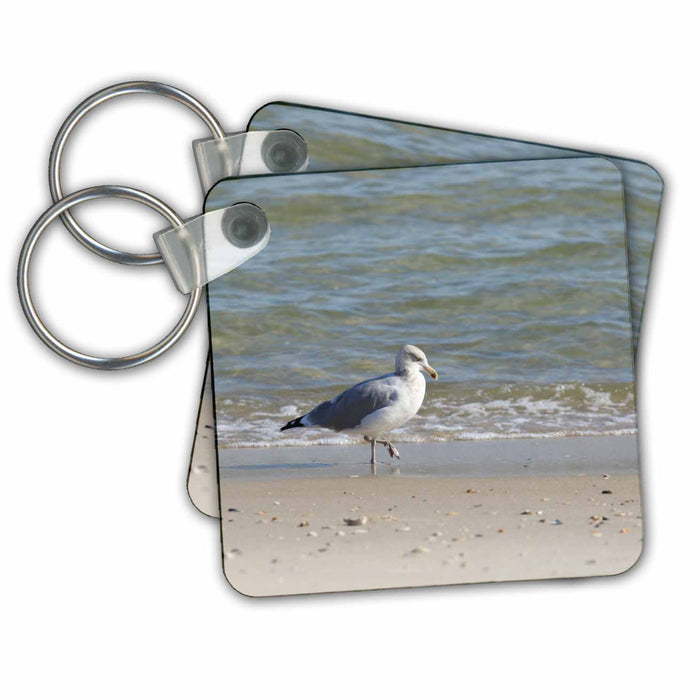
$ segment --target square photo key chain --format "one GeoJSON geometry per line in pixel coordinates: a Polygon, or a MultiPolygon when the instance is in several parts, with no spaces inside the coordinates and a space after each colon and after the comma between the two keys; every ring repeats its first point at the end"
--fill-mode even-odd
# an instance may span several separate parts
{"type": "Polygon", "coordinates": [[[641,552],[642,531],[623,181],[619,168],[606,158],[570,158],[253,177],[220,181],[208,194],[205,210],[227,209],[229,235],[255,241],[270,236],[267,248],[240,269],[212,281],[208,286],[223,557],[225,576],[236,590],[253,596],[616,574],[631,567],[641,552]]]}
{"type": "MultiPolygon", "coordinates": [[[[353,170],[374,167],[398,167],[446,163],[525,159],[557,159],[581,155],[580,151],[357,114],[328,109],[274,101],[258,110],[250,121],[249,128],[254,131],[293,130],[302,137],[306,150],[299,154],[300,144],[285,144],[286,167],[299,170],[299,163],[306,158],[303,169],[309,171],[353,170]]],[[[627,251],[633,336],[635,348],[637,344],[651,258],[661,204],[663,182],[657,171],[647,163],[618,157],[610,157],[623,174],[627,236],[627,251]]],[[[202,513],[219,518],[213,398],[209,362],[205,376],[188,476],[188,491],[194,504],[202,513]]],[[[585,410],[595,412],[606,410],[615,413],[615,397],[591,395],[585,410]]],[[[209,198],[208,207],[224,206],[225,199],[209,198]]],[[[205,192],[214,184],[215,177],[205,181],[205,192]]]]}

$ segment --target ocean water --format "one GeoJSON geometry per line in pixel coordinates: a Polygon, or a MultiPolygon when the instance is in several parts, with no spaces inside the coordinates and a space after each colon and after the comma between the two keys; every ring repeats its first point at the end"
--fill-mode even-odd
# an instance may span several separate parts
{"type": "Polygon", "coordinates": [[[279,431],[280,426],[358,381],[392,371],[396,352],[407,342],[421,347],[440,374],[439,382],[429,380],[423,408],[411,422],[393,434],[399,442],[425,442],[541,436],[629,434],[636,430],[627,257],[620,171],[607,160],[583,158],[276,177],[254,177],[221,183],[208,197],[208,209],[248,200],[260,206],[270,219],[271,243],[257,258],[208,286],[219,445],[224,448],[347,443],[353,438],[327,431],[279,431]]]}
{"type": "MultiPolygon", "coordinates": [[[[276,102],[264,106],[252,116],[249,128],[260,130],[292,128],[302,135],[309,147],[309,170],[313,171],[420,165],[429,163],[472,162],[502,160],[563,158],[580,155],[580,151],[487,135],[432,127],[309,106],[276,102]]],[[[663,189],[663,179],[653,167],[645,163],[623,158],[612,158],[624,175],[632,322],[635,345],[638,336],[663,189]]]]}

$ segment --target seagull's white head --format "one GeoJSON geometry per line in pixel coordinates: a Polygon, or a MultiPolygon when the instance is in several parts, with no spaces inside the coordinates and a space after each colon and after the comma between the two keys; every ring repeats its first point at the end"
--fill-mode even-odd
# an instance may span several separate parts
{"type": "Polygon", "coordinates": [[[399,352],[396,357],[395,365],[397,373],[401,374],[406,373],[412,370],[425,370],[433,379],[438,380],[438,372],[430,365],[424,352],[419,348],[413,345],[405,345],[399,352]]]}

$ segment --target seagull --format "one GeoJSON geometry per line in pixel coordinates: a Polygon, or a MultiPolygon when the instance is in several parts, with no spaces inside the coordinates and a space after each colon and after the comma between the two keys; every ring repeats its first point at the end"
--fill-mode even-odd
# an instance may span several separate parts
{"type": "Polygon", "coordinates": [[[426,386],[426,381],[421,371],[426,371],[433,379],[438,380],[438,372],[430,365],[424,352],[414,345],[405,345],[396,355],[394,372],[361,382],[349,388],[331,400],[323,402],[309,412],[290,421],[282,427],[281,431],[306,427],[320,427],[352,434],[360,434],[371,446],[371,459],[372,473],[376,475],[376,443],[386,446],[391,458],[400,458],[399,452],[386,437],[388,433],[402,426],[416,415],[423,402],[426,386]]]}

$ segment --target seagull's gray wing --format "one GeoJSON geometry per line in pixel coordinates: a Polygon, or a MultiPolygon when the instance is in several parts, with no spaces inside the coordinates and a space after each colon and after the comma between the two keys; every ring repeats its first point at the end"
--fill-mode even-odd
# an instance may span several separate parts
{"type": "Polygon", "coordinates": [[[398,396],[397,376],[393,373],[362,382],[351,387],[330,401],[326,401],[315,408],[304,417],[304,424],[327,428],[336,431],[351,430],[358,427],[364,418],[375,411],[385,407],[397,400],[398,396]]]}

